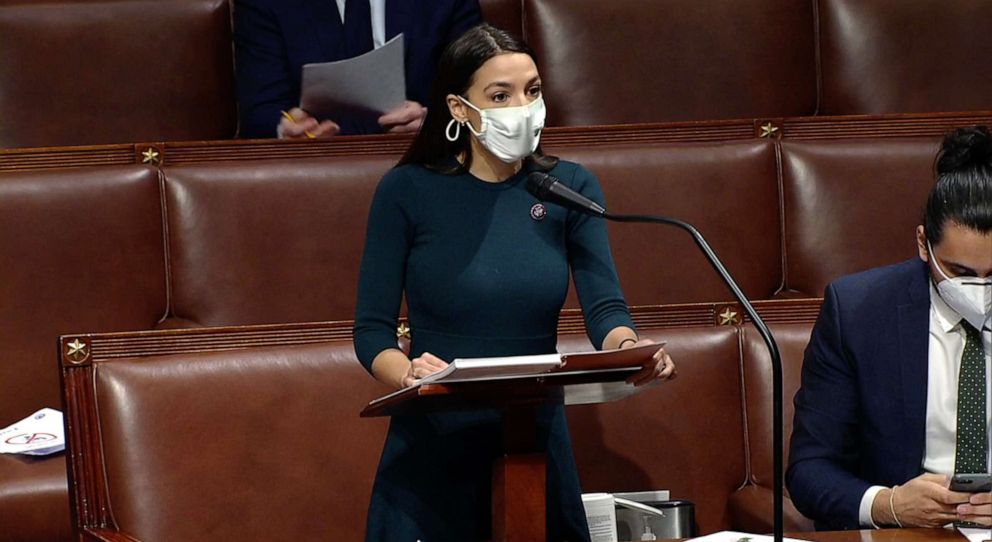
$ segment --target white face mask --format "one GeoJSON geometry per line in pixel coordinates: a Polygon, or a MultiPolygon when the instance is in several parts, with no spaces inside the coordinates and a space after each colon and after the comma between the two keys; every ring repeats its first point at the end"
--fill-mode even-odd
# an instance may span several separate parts
{"type": "Polygon", "coordinates": [[[545,123],[546,111],[543,97],[539,97],[528,105],[511,107],[499,107],[480,109],[459,96],[461,101],[479,113],[481,118],[481,125],[478,132],[467,122],[468,128],[485,148],[502,161],[512,163],[531,155],[537,149],[541,132],[545,123]]]}
{"type": "Polygon", "coordinates": [[[984,326],[992,324],[992,278],[981,279],[976,277],[948,277],[941,268],[928,241],[929,253],[939,274],[944,279],[937,284],[938,293],[948,306],[956,312],[976,329],[981,330],[984,326]]]}

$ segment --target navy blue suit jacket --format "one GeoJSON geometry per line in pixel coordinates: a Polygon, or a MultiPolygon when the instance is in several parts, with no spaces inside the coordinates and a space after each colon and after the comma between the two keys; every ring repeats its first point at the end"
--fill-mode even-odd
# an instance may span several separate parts
{"type": "MultiPolygon", "coordinates": [[[[339,60],[349,57],[343,46],[344,29],[335,0],[237,0],[234,13],[234,34],[241,137],[256,138],[275,137],[282,110],[288,110],[299,105],[301,74],[303,64],[339,60]]],[[[445,47],[469,28],[482,22],[478,0],[386,0],[385,9],[386,41],[403,32],[404,36],[407,98],[425,105],[438,60],[445,47]]],[[[343,134],[374,133],[382,131],[375,122],[357,119],[331,119],[341,125],[343,134]]]]}
{"type": "Polygon", "coordinates": [[[827,286],[823,305],[805,353],[801,385],[795,397],[795,418],[786,480],[789,493],[798,510],[815,521],[818,529],[858,529],[860,500],[870,485],[890,486],[903,483],[922,473],[925,439],[930,298],[928,267],[917,259],[844,277],[827,286]]]}

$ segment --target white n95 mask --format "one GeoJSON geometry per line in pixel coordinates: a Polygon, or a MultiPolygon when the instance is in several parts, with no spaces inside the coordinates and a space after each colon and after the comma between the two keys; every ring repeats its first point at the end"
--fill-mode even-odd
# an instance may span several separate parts
{"type": "Polygon", "coordinates": [[[459,96],[461,101],[479,113],[481,118],[481,125],[478,131],[473,128],[470,122],[466,123],[468,128],[485,148],[502,161],[510,163],[523,159],[533,153],[537,148],[542,130],[545,124],[546,112],[543,96],[526,105],[520,106],[479,109],[465,99],[459,96]]]}
{"type": "Polygon", "coordinates": [[[956,312],[977,330],[982,330],[988,321],[992,325],[992,278],[981,279],[976,277],[948,277],[941,268],[928,241],[929,256],[934,259],[934,266],[944,280],[937,284],[938,293],[948,306],[956,312]]]}

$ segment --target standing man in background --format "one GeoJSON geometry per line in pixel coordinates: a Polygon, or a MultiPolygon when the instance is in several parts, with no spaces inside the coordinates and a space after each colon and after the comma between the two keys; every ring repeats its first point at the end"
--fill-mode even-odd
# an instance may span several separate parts
{"type": "Polygon", "coordinates": [[[801,385],[795,397],[795,414],[787,481],[789,492],[798,510],[815,521],[818,529],[851,529],[881,527],[936,527],[965,521],[987,527],[992,523],[992,494],[950,491],[949,478],[954,473],[989,473],[990,373],[992,329],[992,137],[985,126],[958,130],[945,138],[936,163],[937,180],[928,197],[923,223],[916,231],[919,258],[841,278],[826,288],[823,306],[805,354],[801,385]]]}
{"type": "Polygon", "coordinates": [[[389,132],[416,132],[424,116],[424,106],[439,56],[448,43],[482,20],[477,0],[237,0],[234,4],[234,34],[240,125],[239,136],[246,138],[296,138],[389,132]],[[302,65],[340,60],[360,55],[379,47],[400,33],[404,34],[407,101],[403,105],[379,118],[377,123],[348,118],[315,119],[299,108],[302,65]]]}

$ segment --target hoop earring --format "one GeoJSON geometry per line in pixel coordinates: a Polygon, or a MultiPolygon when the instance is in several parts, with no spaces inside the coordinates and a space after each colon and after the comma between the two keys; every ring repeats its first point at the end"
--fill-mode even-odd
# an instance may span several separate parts
{"type": "Polygon", "coordinates": [[[449,122],[446,128],[445,133],[446,139],[450,142],[454,142],[458,140],[460,136],[461,127],[463,123],[460,123],[453,118],[449,122]],[[451,129],[454,124],[455,129],[454,136],[451,132],[451,129]]]}

